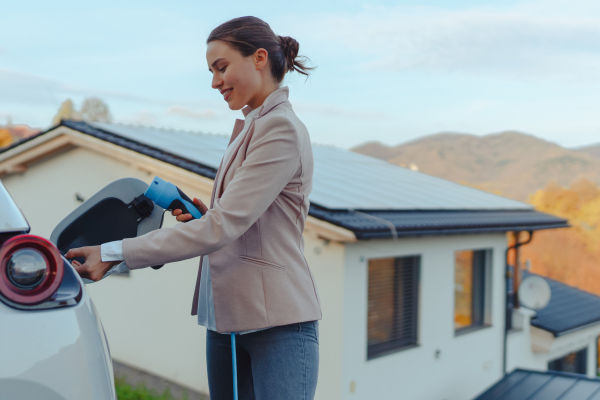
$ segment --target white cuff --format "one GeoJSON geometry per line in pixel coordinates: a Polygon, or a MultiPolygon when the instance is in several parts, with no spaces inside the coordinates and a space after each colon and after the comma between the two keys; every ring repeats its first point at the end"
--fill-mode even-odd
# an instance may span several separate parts
{"type": "Polygon", "coordinates": [[[101,245],[101,262],[114,261],[120,261],[124,260],[122,248],[122,240],[105,243],[101,245]]]}

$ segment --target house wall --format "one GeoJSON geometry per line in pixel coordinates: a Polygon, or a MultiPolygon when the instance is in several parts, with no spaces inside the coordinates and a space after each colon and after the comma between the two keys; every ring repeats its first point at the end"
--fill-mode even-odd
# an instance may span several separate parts
{"type": "Polygon", "coordinates": [[[516,368],[529,369],[543,371],[547,371],[549,362],[585,348],[587,349],[587,377],[597,377],[597,341],[600,334],[600,325],[595,325],[566,334],[555,338],[551,333],[532,326],[528,322],[535,312],[525,312],[523,316],[517,310],[514,319],[522,318],[524,322],[521,329],[509,333],[508,340],[508,347],[507,368],[509,372],[516,368]]]}
{"type": "MultiPolygon", "coordinates": [[[[167,265],[158,271],[147,269],[132,271],[130,276],[112,276],[100,282],[87,285],[87,289],[98,311],[107,335],[112,356],[116,360],[174,381],[190,388],[208,393],[205,354],[205,328],[198,326],[196,318],[190,315],[191,303],[199,262],[198,257],[167,265]]],[[[87,199],[108,183],[123,177],[136,177],[149,183],[156,171],[142,171],[131,165],[82,148],[74,148],[60,153],[29,166],[26,172],[3,177],[2,181],[26,216],[34,234],[49,238],[54,227],[70,212],[81,204],[75,198],[76,193],[87,199]]],[[[324,318],[320,323],[320,370],[317,399],[340,399],[342,351],[342,318],[344,259],[344,248],[342,244],[324,241],[305,234],[305,253],[317,281],[324,318]]],[[[191,197],[197,197],[208,203],[211,194],[183,184],[179,187],[191,197]]],[[[163,227],[170,227],[178,222],[167,212],[163,227]]]]}
{"type": "Polygon", "coordinates": [[[504,253],[506,246],[505,234],[483,234],[401,239],[394,241],[376,240],[347,244],[346,251],[344,329],[344,340],[342,398],[347,400],[400,398],[408,400],[465,400],[473,398],[500,379],[502,375],[503,312],[504,253]],[[367,361],[368,259],[396,256],[421,255],[418,346],[367,361]],[[454,251],[469,249],[491,249],[491,293],[490,316],[491,326],[457,336],[454,329],[454,251]]]}

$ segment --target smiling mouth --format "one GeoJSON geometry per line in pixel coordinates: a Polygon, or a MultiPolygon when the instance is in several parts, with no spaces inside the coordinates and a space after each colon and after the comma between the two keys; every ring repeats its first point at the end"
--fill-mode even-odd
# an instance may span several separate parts
{"type": "Polygon", "coordinates": [[[231,92],[232,92],[233,88],[227,90],[223,92],[222,93],[222,94],[225,100],[227,100],[231,92]]]}

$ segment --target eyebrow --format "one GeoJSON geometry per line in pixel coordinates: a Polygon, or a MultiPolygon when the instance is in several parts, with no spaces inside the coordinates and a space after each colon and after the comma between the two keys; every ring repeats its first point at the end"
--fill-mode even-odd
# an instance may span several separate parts
{"type": "Polygon", "coordinates": [[[215,67],[218,62],[222,60],[224,60],[224,58],[219,58],[215,60],[211,65],[213,67],[215,67]]]}

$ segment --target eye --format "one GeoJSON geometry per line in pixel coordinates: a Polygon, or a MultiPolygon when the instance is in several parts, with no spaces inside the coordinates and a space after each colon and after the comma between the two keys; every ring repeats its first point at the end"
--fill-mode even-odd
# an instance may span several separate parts
{"type": "Polygon", "coordinates": [[[219,71],[223,73],[224,71],[225,73],[226,66],[224,67],[219,69],[219,71]]]}

